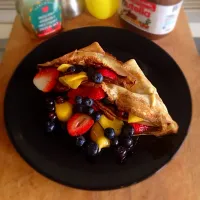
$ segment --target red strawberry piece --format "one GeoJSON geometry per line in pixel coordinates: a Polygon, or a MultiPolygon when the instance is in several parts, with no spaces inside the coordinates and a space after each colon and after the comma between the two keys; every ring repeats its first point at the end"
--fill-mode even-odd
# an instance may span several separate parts
{"type": "Polygon", "coordinates": [[[107,77],[114,80],[117,79],[117,74],[113,71],[109,69],[105,68],[101,68],[101,69],[96,70],[103,75],[105,77],[107,77]]]}
{"type": "Polygon", "coordinates": [[[104,98],[105,98],[106,95],[104,91],[101,87],[97,88],[93,87],[90,87],[88,91],[88,97],[94,100],[100,100],[104,98]]]}
{"type": "Polygon", "coordinates": [[[141,134],[149,130],[151,128],[149,126],[141,124],[135,123],[130,124],[132,125],[134,129],[134,133],[137,134],[141,134]]]}
{"type": "Polygon", "coordinates": [[[94,124],[94,120],[89,116],[84,114],[80,114],[79,113],[75,114],[69,119],[67,123],[67,127],[68,133],[72,136],[78,136],[82,135],[88,131],[92,126],[94,124]]]}
{"type": "Polygon", "coordinates": [[[52,90],[55,86],[57,82],[57,79],[59,75],[59,71],[58,73],[57,69],[53,68],[44,68],[46,69],[41,69],[35,76],[33,80],[34,85],[40,90],[44,92],[48,92],[52,90]]]}
{"type": "Polygon", "coordinates": [[[68,96],[69,98],[74,100],[76,96],[88,97],[94,100],[99,100],[104,98],[105,97],[105,93],[101,87],[98,88],[86,86],[82,86],[76,89],[72,89],[68,92],[68,96]]]}

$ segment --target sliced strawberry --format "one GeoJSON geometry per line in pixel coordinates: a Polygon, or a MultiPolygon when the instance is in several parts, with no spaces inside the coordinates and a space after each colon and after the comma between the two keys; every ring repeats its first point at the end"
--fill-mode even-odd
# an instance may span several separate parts
{"type": "Polygon", "coordinates": [[[59,75],[59,71],[58,73],[57,69],[53,68],[44,68],[46,69],[41,69],[35,76],[33,80],[34,85],[40,90],[44,92],[48,92],[52,90],[55,86],[57,82],[57,79],[59,75]]]}
{"type": "Polygon", "coordinates": [[[89,116],[84,114],[80,114],[79,113],[75,114],[71,117],[67,123],[67,127],[68,133],[72,136],[78,136],[82,135],[88,131],[92,126],[94,124],[94,120],[89,116]]]}
{"type": "Polygon", "coordinates": [[[130,124],[132,125],[134,129],[134,133],[137,134],[141,134],[149,130],[151,127],[146,125],[135,123],[130,124]]]}
{"type": "Polygon", "coordinates": [[[105,93],[101,87],[98,88],[86,86],[82,86],[76,89],[72,89],[68,92],[68,96],[69,98],[74,100],[76,96],[88,97],[94,100],[99,100],[104,98],[105,97],[105,93]]]}
{"type": "Polygon", "coordinates": [[[104,91],[101,87],[97,88],[93,87],[91,88],[87,88],[89,89],[88,92],[88,94],[89,92],[88,97],[94,100],[100,100],[104,98],[105,98],[106,95],[104,91]]]}
{"type": "Polygon", "coordinates": [[[105,68],[101,68],[101,69],[96,70],[103,75],[105,77],[107,77],[114,80],[117,79],[117,74],[113,71],[109,69],[105,68]]]}

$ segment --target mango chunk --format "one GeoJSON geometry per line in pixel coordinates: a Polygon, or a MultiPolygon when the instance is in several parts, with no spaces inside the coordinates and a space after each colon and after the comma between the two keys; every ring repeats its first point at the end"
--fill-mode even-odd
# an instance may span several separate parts
{"type": "Polygon", "coordinates": [[[104,129],[108,128],[112,128],[114,129],[117,136],[120,135],[122,128],[124,124],[125,123],[121,120],[115,119],[113,121],[109,119],[104,115],[102,115],[99,121],[99,122],[103,128],[104,129]]]}
{"type": "Polygon", "coordinates": [[[143,121],[143,119],[136,116],[130,113],[128,117],[128,123],[135,123],[143,121]]]}
{"type": "Polygon", "coordinates": [[[73,112],[73,110],[72,112],[73,108],[72,104],[71,104],[68,102],[63,102],[65,103],[57,104],[55,106],[55,110],[57,117],[60,121],[64,122],[68,121],[71,116],[72,116],[73,112]]]}

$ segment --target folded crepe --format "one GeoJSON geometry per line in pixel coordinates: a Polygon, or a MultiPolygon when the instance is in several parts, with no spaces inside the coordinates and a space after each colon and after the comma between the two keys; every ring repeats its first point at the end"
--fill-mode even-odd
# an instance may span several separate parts
{"type": "Polygon", "coordinates": [[[101,46],[96,41],[90,45],[86,47],[79,50],[76,50],[61,57],[37,66],[42,67],[57,67],[62,64],[66,64],[79,65],[98,68],[99,67],[104,67],[109,68],[119,75],[117,81],[110,80],[106,80],[101,84],[102,88],[106,93],[110,101],[115,103],[118,109],[143,119],[143,121],[137,123],[144,124],[155,128],[153,128],[145,134],[152,134],[156,136],[160,136],[165,135],[171,133],[177,133],[178,129],[177,123],[171,118],[165,105],[157,92],[156,88],[152,84],[146,77],[142,71],[139,67],[134,59],[129,60],[125,63],[120,62],[116,58],[109,54],[105,52],[101,46]]]}

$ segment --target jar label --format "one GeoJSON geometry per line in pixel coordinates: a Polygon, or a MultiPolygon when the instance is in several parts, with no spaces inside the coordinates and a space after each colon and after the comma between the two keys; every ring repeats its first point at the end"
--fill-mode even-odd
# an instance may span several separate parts
{"type": "Polygon", "coordinates": [[[134,26],[142,30],[150,33],[153,34],[161,35],[166,34],[170,32],[174,29],[179,13],[180,9],[182,5],[183,1],[173,5],[160,5],[150,2],[146,0],[121,0],[121,6],[119,12],[120,15],[122,19],[134,26]]]}
{"type": "Polygon", "coordinates": [[[29,11],[29,19],[31,23],[34,30],[38,37],[43,37],[47,35],[51,34],[60,30],[62,27],[61,20],[62,22],[62,14],[61,7],[57,1],[53,0],[48,0],[43,1],[37,1],[29,11]]]}

